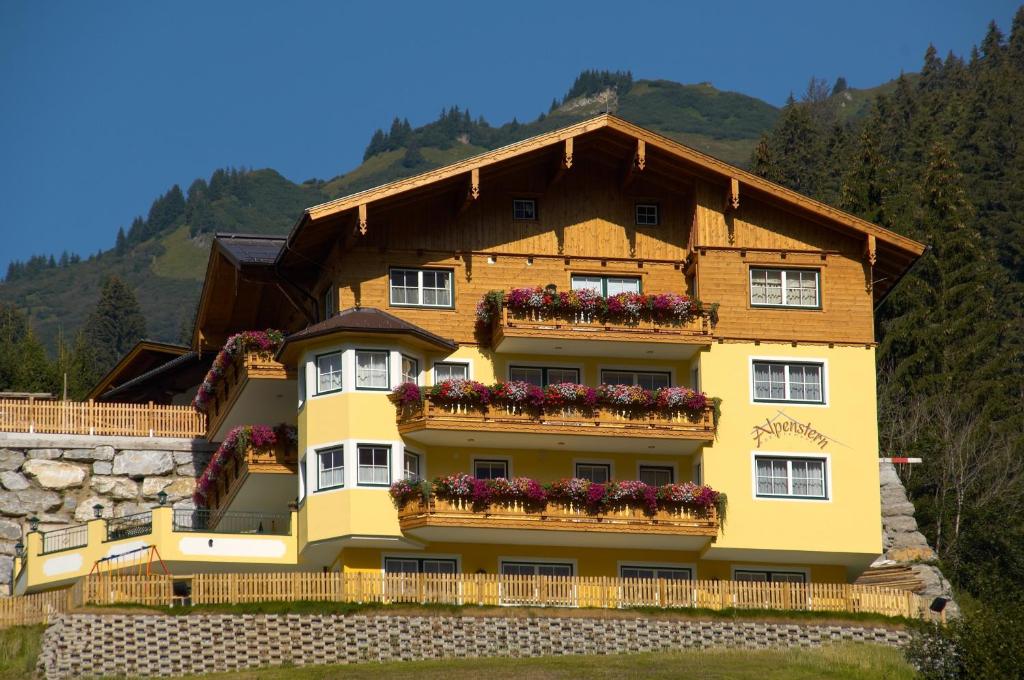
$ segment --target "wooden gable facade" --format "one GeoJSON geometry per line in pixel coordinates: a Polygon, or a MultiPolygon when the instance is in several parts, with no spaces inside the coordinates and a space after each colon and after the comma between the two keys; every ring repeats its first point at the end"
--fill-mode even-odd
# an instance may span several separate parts
{"type": "Polygon", "coordinates": [[[473,320],[476,305],[488,290],[553,284],[566,290],[573,274],[640,277],[644,292],[685,292],[720,305],[716,339],[873,344],[873,307],[924,250],[923,246],[610,116],[601,117],[418,176],[308,209],[295,227],[277,264],[319,298],[327,288],[335,288],[337,309],[356,306],[381,308],[439,335],[463,343],[476,343],[473,320]],[[817,269],[821,278],[821,306],[815,309],[753,309],[749,299],[749,269],[753,267],[817,269]],[[388,275],[393,267],[445,268],[454,272],[454,304],[451,309],[413,308],[390,305],[388,275]],[[512,202],[521,198],[535,201],[536,219],[515,219],[512,202]],[[637,204],[658,206],[657,225],[637,225],[637,204]]]}

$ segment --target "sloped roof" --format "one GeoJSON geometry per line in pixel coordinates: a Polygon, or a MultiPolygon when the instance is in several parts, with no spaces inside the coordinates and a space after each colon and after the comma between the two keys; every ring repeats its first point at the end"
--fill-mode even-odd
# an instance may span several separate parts
{"type": "Polygon", "coordinates": [[[715,176],[725,181],[736,179],[743,185],[756,189],[794,207],[812,214],[839,228],[874,236],[880,241],[916,257],[924,253],[925,245],[782,186],[610,114],[605,114],[588,120],[518,142],[433,170],[307,208],[288,236],[287,243],[292,244],[308,224],[322,220],[367,203],[417,189],[436,182],[504,161],[523,154],[561,143],[568,139],[603,129],[610,129],[635,138],[675,156],[703,174],[715,176]]]}
{"type": "Polygon", "coordinates": [[[275,236],[248,234],[224,233],[216,233],[216,241],[226,256],[237,266],[246,264],[265,265],[273,265],[286,240],[284,236],[275,236]]]}
{"type": "Polygon", "coordinates": [[[179,357],[189,352],[189,346],[148,340],[141,340],[124,355],[93,387],[87,395],[87,399],[96,399],[127,382],[141,376],[171,359],[179,357]]]}
{"type": "Polygon", "coordinates": [[[283,354],[288,346],[300,342],[341,332],[400,334],[410,336],[441,349],[453,351],[458,347],[453,340],[443,338],[414,324],[408,322],[380,309],[364,307],[353,307],[344,310],[329,318],[286,337],[279,354],[283,354]]]}

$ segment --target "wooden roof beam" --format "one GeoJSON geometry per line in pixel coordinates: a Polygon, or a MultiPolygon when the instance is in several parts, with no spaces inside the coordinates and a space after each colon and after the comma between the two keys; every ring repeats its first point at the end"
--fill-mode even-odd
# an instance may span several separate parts
{"type": "Polygon", "coordinates": [[[555,170],[552,175],[547,184],[548,189],[559,181],[564,175],[573,165],[574,141],[574,137],[568,137],[564,142],[564,146],[555,170]]]}
{"type": "Polygon", "coordinates": [[[632,183],[638,173],[643,171],[646,167],[646,142],[642,139],[636,139],[636,149],[631,157],[627,162],[620,187],[624,190],[632,183]]]}

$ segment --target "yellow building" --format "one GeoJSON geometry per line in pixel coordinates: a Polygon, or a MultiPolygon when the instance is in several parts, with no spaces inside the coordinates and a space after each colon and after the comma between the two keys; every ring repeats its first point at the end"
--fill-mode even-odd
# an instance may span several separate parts
{"type": "Polygon", "coordinates": [[[239,570],[268,569],[611,576],[848,583],[881,553],[873,311],[925,247],[607,114],[417,176],[306,209],[287,238],[222,236],[213,245],[192,346],[208,361],[238,331],[279,328],[283,336],[234,343],[198,397],[215,443],[240,426],[288,424],[298,433],[293,445],[279,428],[276,446],[240,447],[216,458],[198,483],[211,525],[238,515],[294,513],[282,558],[238,557],[239,570]]]}

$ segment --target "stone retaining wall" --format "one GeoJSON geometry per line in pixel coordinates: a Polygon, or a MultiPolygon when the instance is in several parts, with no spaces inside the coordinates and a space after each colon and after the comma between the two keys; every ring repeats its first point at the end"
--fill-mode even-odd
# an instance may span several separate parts
{"type": "Polygon", "coordinates": [[[830,642],[851,641],[900,646],[910,640],[907,631],[867,626],[694,621],[645,618],[529,618],[478,616],[200,615],[178,616],[71,614],[57,618],[45,631],[38,668],[48,680],[103,676],[168,676],[238,670],[284,664],[307,665],[473,657],[523,657],[578,654],[613,654],[717,647],[758,649],[780,647],[815,647],[830,642]]]}
{"type": "Polygon", "coordinates": [[[0,586],[0,595],[10,594],[15,543],[27,532],[28,518],[34,515],[40,518],[40,529],[46,531],[83,523],[94,516],[93,506],[100,503],[105,517],[116,517],[144,511],[156,505],[157,494],[164,490],[175,507],[191,508],[196,475],[205,467],[213,449],[204,439],[190,439],[22,434],[0,433],[0,586]]]}

